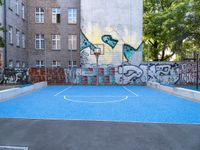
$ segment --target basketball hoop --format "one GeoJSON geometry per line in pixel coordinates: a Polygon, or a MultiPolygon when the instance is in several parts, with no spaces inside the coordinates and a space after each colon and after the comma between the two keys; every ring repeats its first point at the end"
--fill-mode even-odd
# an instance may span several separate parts
{"type": "Polygon", "coordinates": [[[99,48],[95,48],[94,50],[94,54],[97,59],[98,59],[101,53],[101,49],[99,48]]]}

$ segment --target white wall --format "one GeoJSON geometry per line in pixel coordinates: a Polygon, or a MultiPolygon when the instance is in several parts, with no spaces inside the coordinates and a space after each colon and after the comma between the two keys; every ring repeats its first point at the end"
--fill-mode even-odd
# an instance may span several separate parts
{"type": "MultiPolygon", "coordinates": [[[[143,8],[143,4],[142,0],[81,0],[81,27],[82,31],[91,43],[96,44],[105,44],[105,55],[100,57],[100,64],[109,64],[120,65],[122,61],[122,56],[123,44],[128,44],[135,48],[136,48],[141,44],[142,40],[142,26],[143,8]],[[111,35],[113,39],[119,40],[115,48],[112,48],[108,45],[102,42],[101,37],[104,35],[111,35]]],[[[128,63],[135,64],[140,64],[142,61],[142,50],[132,53],[132,56],[128,63]]],[[[94,56],[88,56],[88,63],[95,63],[95,60],[94,56]]],[[[89,48],[84,50],[84,52],[89,54],[89,48]]]]}

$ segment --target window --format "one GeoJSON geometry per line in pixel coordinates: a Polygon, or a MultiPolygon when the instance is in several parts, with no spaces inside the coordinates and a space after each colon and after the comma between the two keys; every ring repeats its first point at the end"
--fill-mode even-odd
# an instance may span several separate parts
{"type": "Polygon", "coordinates": [[[60,50],[61,48],[60,35],[52,35],[52,49],[55,50],[60,50]]]}
{"type": "Polygon", "coordinates": [[[26,62],[23,61],[22,63],[22,67],[25,68],[26,66],[26,62]]]}
{"type": "Polygon", "coordinates": [[[35,23],[44,23],[44,9],[42,8],[36,8],[35,11],[35,23]]]}
{"type": "Polygon", "coordinates": [[[16,0],[16,14],[19,15],[19,0],[16,0]]]}
{"type": "Polygon", "coordinates": [[[13,44],[13,27],[11,26],[9,26],[8,36],[9,40],[9,43],[12,44],[13,44]]]}
{"type": "Polygon", "coordinates": [[[25,19],[25,6],[22,2],[21,9],[22,19],[25,19]]]}
{"type": "Polygon", "coordinates": [[[44,67],[44,61],[42,60],[37,60],[36,63],[36,67],[44,67]]]}
{"type": "Polygon", "coordinates": [[[60,67],[61,66],[61,62],[59,61],[53,60],[52,65],[52,67],[60,67]]]}
{"type": "Polygon", "coordinates": [[[60,23],[61,21],[60,8],[52,8],[52,23],[60,23]]]}
{"type": "Polygon", "coordinates": [[[9,60],[9,67],[13,67],[13,60],[9,60]]]}
{"type": "Polygon", "coordinates": [[[68,35],[68,50],[77,50],[77,35],[68,35]]]}
{"type": "Polygon", "coordinates": [[[8,0],[8,7],[12,12],[13,9],[12,0],[8,0]]]}
{"type": "Polygon", "coordinates": [[[68,11],[68,24],[77,24],[77,9],[75,8],[69,8],[68,11]]]}
{"type": "Polygon", "coordinates": [[[16,31],[16,46],[20,46],[20,32],[17,28],[16,31]]]}
{"type": "Polygon", "coordinates": [[[35,37],[35,49],[44,49],[44,35],[42,34],[36,34],[35,37]]]}
{"type": "Polygon", "coordinates": [[[22,33],[22,48],[25,48],[26,44],[25,46],[25,35],[26,34],[22,33]]]}
{"type": "Polygon", "coordinates": [[[69,61],[69,67],[77,67],[77,62],[75,61],[69,61]]]}
{"type": "Polygon", "coordinates": [[[20,61],[16,61],[16,67],[19,68],[20,66],[20,61]]]}

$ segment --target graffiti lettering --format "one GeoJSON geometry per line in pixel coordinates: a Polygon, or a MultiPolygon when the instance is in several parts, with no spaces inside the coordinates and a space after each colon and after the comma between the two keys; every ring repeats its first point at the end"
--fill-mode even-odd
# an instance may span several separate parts
{"type": "Polygon", "coordinates": [[[102,37],[102,41],[107,44],[113,49],[114,49],[118,42],[118,40],[114,39],[113,39],[111,35],[105,35],[103,36],[102,37]]]}
{"type": "Polygon", "coordinates": [[[129,61],[130,61],[131,58],[135,52],[139,51],[142,47],[142,42],[137,49],[136,47],[136,49],[131,46],[127,44],[124,44],[123,47],[123,54],[128,62],[129,61]]]}
{"type": "Polygon", "coordinates": [[[80,37],[80,49],[81,51],[84,50],[84,49],[89,47],[92,51],[93,50],[95,49],[95,45],[90,42],[81,30],[80,37]]]}

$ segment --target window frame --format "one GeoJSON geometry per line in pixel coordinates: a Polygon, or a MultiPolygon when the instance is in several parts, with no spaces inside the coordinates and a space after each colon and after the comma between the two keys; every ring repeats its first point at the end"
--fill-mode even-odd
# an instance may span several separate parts
{"type": "Polygon", "coordinates": [[[68,34],[68,51],[77,51],[78,49],[78,35],[76,34],[68,34]],[[76,39],[75,42],[74,44],[74,39],[76,39]],[[72,38],[70,38],[71,35],[72,38]],[[70,43],[71,40],[72,43],[70,43]],[[74,38],[75,37],[77,38],[74,38]],[[74,48],[74,46],[75,46],[75,47],[74,48]]]}
{"type": "Polygon", "coordinates": [[[24,33],[22,33],[22,39],[21,37],[22,44],[22,48],[26,48],[26,37],[24,33]]]}
{"type": "Polygon", "coordinates": [[[21,3],[21,13],[22,19],[26,20],[25,19],[25,4],[23,3],[21,3]]]}
{"type": "Polygon", "coordinates": [[[20,47],[20,30],[18,29],[16,29],[16,47],[20,47]]]}
{"type": "Polygon", "coordinates": [[[18,68],[20,68],[20,61],[18,60],[17,59],[15,67],[18,68]]]}
{"type": "Polygon", "coordinates": [[[13,68],[13,60],[9,60],[9,65],[7,65],[11,68],[13,68]]]}
{"type": "Polygon", "coordinates": [[[36,60],[36,67],[39,68],[45,67],[45,65],[44,60],[36,60]]]}
{"type": "Polygon", "coordinates": [[[52,10],[52,24],[60,24],[61,22],[61,8],[59,7],[52,7],[51,11],[52,10]],[[58,20],[58,14],[60,18],[59,19],[59,23],[58,20]],[[55,13],[53,10],[56,10],[55,13]],[[59,11],[58,12],[58,10],[59,10],[59,11]]]}
{"type": "Polygon", "coordinates": [[[9,25],[8,37],[9,39],[9,44],[13,45],[13,27],[9,25]],[[11,30],[10,31],[10,29],[11,29],[11,30]]]}
{"type": "Polygon", "coordinates": [[[35,34],[35,49],[38,50],[44,50],[45,46],[45,43],[44,34],[39,34],[35,34]],[[37,40],[39,43],[39,47],[37,47],[37,40]],[[37,35],[38,35],[39,38],[37,38],[37,35]]]}
{"type": "Polygon", "coordinates": [[[22,61],[22,68],[26,68],[26,62],[24,61],[22,61]]]}
{"type": "Polygon", "coordinates": [[[12,0],[8,0],[8,8],[12,11],[13,11],[13,7],[12,0]]]}
{"type": "MultiPolygon", "coordinates": [[[[69,25],[74,25],[78,24],[78,8],[73,7],[69,7],[67,10],[67,18],[68,16],[67,21],[69,25]],[[74,16],[74,13],[70,13],[70,9],[71,10],[76,10],[75,16],[74,16]],[[75,21],[74,23],[73,21],[71,22],[70,20],[74,20],[73,16],[74,17],[75,17],[75,21]]],[[[74,11],[72,11],[72,12],[73,12],[74,11]]]]}
{"type": "Polygon", "coordinates": [[[73,68],[77,67],[77,61],[76,60],[72,60],[71,62],[71,59],[68,63],[68,67],[72,67],[73,68]]]}
{"type": "Polygon", "coordinates": [[[52,34],[52,50],[61,50],[61,35],[59,34],[52,34]],[[55,47],[54,45],[55,42],[55,47]]]}
{"type": "Polygon", "coordinates": [[[17,0],[15,1],[15,5],[16,9],[15,7],[16,11],[16,15],[20,16],[19,15],[19,9],[20,7],[19,0],[17,0]]]}
{"type": "Polygon", "coordinates": [[[43,24],[45,22],[45,11],[43,7],[37,7],[35,8],[35,22],[36,24],[43,24]],[[37,9],[40,11],[37,11],[37,9]],[[38,18],[37,18],[38,17],[38,18]],[[37,20],[38,19],[38,20],[37,20]]]}
{"type": "Polygon", "coordinates": [[[61,61],[59,60],[53,60],[52,63],[52,67],[55,68],[61,67],[61,61]],[[55,65],[54,63],[55,61],[55,65]]]}

